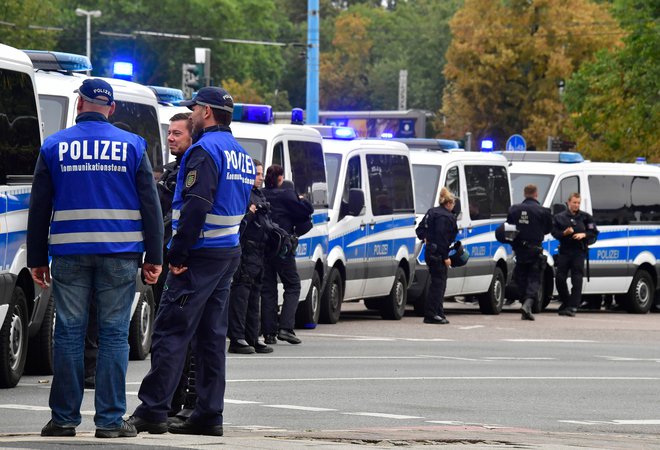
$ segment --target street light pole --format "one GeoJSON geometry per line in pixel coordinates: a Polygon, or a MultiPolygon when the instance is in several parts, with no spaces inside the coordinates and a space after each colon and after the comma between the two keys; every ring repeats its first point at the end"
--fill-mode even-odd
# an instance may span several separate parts
{"type": "MultiPolygon", "coordinates": [[[[75,11],[76,15],[81,16],[86,16],[86,54],[87,58],[91,61],[91,17],[100,17],[103,13],[99,10],[93,10],[89,11],[78,7],[75,11]]],[[[91,75],[91,71],[87,70],[87,75],[91,75]]]]}

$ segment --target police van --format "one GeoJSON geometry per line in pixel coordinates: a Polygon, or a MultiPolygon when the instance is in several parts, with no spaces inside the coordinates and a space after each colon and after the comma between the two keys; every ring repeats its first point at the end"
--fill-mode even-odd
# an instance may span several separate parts
{"type": "MultiPolygon", "coordinates": [[[[79,72],[91,70],[91,63],[87,57],[79,55],[58,52],[25,50],[35,69],[35,78],[44,129],[44,137],[75,124],[77,93],[74,92],[88,76],[79,72]]],[[[154,93],[151,89],[133,82],[111,78],[102,78],[112,86],[116,108],[109,121],[117,126],[142,136],[147,142],[148,156],[155,173],[162,169],[163,162],[163,149],[167,147],[163,142],[158,116],[158,103],[154,93]]],[[[144,284],[138,275],[138,286],[132,308],[132,317],[129,336],[130,352],[131,359],[145,360],[150,350],[155,308],[153,293],[150,287],[144,284]]]]}
{"type": "MultiPolygon", "coordinates": [[[[445,185],[458,200],[453,211],[457,218],[458,232],[457,238],[469,253],[470,258],[465,266],[449,269],[445,297],[461,296],[478,300],[480,311],[485,314],[500,314],[505,300],[505,286],[512,273],[512,259],[510,247],[495,241],[494,232],[498,225],[505,221],[511,202],[511,193],[506,159],[500,155],[478,152],[466,152],[459,149],[447,150],[438,144],[409,141],[415,189],[416,216],[418,224],[429,209],[438,205],[439,191],[445,185]]],[[[430,278],[425,261],[425,244],[417,240],[417,265],[414,282],[409,292],[416,313],[422,316],[429,292],[430,278]]]]}
{"type": "Polygon", "coordinates": [[[321,317],[324,322],[335,323],[339,318],[343,301],[363,300],[367,308],[379,310],[382,318],[398,320],[404,315],[407,299],[407,290],[412,280],[415,268],[415,199],[409,150],[404,144],[384,140],[366,139],[355,139],[355,131],[350,128],[324,127],[317,127],[324,137],[323,146],[328,173],[330,209],[329,233],[328,280],[321,303],[321,317]]]}
{"type": "MultiPolygon", "coordinates": [[[[590,279],[585,276],[583,282],[583,298],[596,297],[599,304],[601,295],[614,295],[618,303],[632,313],[647,313],[658,297],[657,289],[660,272],[660,167],[644,164],[606,163],[588,162],[578,153],[566,152],[502,152],[511,162],[510,170],[514,202],[522,202],[524,185],[535,184],[538,188],[538,200],[544,206],[550,208],[554,214],[565,210],[569,195],[575,191],[581,194],[580,209],[592,215],[600,232],[597,242],[590,247],[588,256],[590,279]]],[[[550,281],[538,310],[548,305],[552,294],[554,257],[557,253],[558,243],[551,235],[547,235],[544,242],[549,264],[544,278],[550,281]]]]}
{"type": "MultiPolygon", "coordinates": [[[[263,163],[265,171],[271,164],[278,164],[284,168],[284,178],[294,182],[297,193],[309,201],[315,209],[312,216],[313,228],[300,238],[296,252],[296,263],[301,282],[301,296],[296,316],[296,327],[314,327],[319,321],[321,288],[326,275],[326,260],[328,248],[328,201],[325,163],[322,148],[322,139],[319,133],[311,127],[302,125],[302,110],[297,110],[291,124],[274,124],[272,108],[268,105],[253,105],[236,103],[234,109],[231,130],[237,140],[250,155],[263,163]]],[[[282,299],[282,288],[279,284],[280,302],[282,299]]]]}
{"type": "Polygon", "coordinates": [[[43,290],[33,282],[27,265],[26,254],[27,220],[32,177],[42,141],[41,122],[32,64],[24,53],[0,43],[0,254],[0,388],[15,387],[24,372],[35,374],[51,374],[53,369],[52,350],[52,337],[54,322],[54,305],[50,289],[43,290]]]}

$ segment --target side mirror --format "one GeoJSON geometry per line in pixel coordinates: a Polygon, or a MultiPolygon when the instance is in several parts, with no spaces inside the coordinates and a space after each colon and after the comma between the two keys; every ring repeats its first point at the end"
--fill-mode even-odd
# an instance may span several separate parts
{"type": "Polygon", "coordinates": [[[566,204],[562,203],[557,203],[552,205],[552,214],[555,215],[556,215],[563,212],[567,210],[567,208],[566,204]]]}
{"type": "Polygon", "coordinates": [[[353,188],[349,190],[349,193],[347,215],[355,216],[359,216],[365,206],[365,198],[364,193],[361,189],[353,188]]]}

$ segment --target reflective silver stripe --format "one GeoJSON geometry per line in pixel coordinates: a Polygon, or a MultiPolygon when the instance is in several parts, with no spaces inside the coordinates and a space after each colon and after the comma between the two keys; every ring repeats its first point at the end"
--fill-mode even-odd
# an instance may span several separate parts
{"type": "MultiPolygon", "coordinates": [[[[224,216],[212,214],[207,214],[206,218],[205,223],[209,225],[222,226],[229,226],[240,225],[241,220],[243,219],[244,215],[228,216],[224,216]]],[[[172,219],[176,220],[180,219],[180,210],[172,210],[172,219]]]]}
{"type": "Polygon", "coordinates": [[[109,242],[109,243],[122,242],[140,242],[144,239],[142,231],[136,231],[132,232],[107,232],[85,233],[65,233],[51,234],[50,239],[50,244],[90,243],[109,242]]]}
{"type": "Polygon", "coordinates": [[[215,229],[211,230],[203,231],[200,237],[211,238],[219,237],[228,235],[237,234],[239,231],[239,225],[227,228],[215,229]]]}
{"type": "Polygon", "coordinates": [[[86,220],[141,220],[141,214],[139,210],[127,210],[105,209],[79,209],[75,210],[69,210],[55,211],[53,221],[86,220]]]}

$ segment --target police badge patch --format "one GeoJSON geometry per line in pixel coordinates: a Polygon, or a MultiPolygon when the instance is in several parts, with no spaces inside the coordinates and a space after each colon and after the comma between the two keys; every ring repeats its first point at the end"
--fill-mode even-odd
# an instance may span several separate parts
{"type": "Polygon", "coordinates": [[[190,171],[189,171],[186,177],[185,183],[185,187],[188,188],[192,187],[195,184],[197,176],[197,172],[196,170],[192,170],[190,171]]]}

